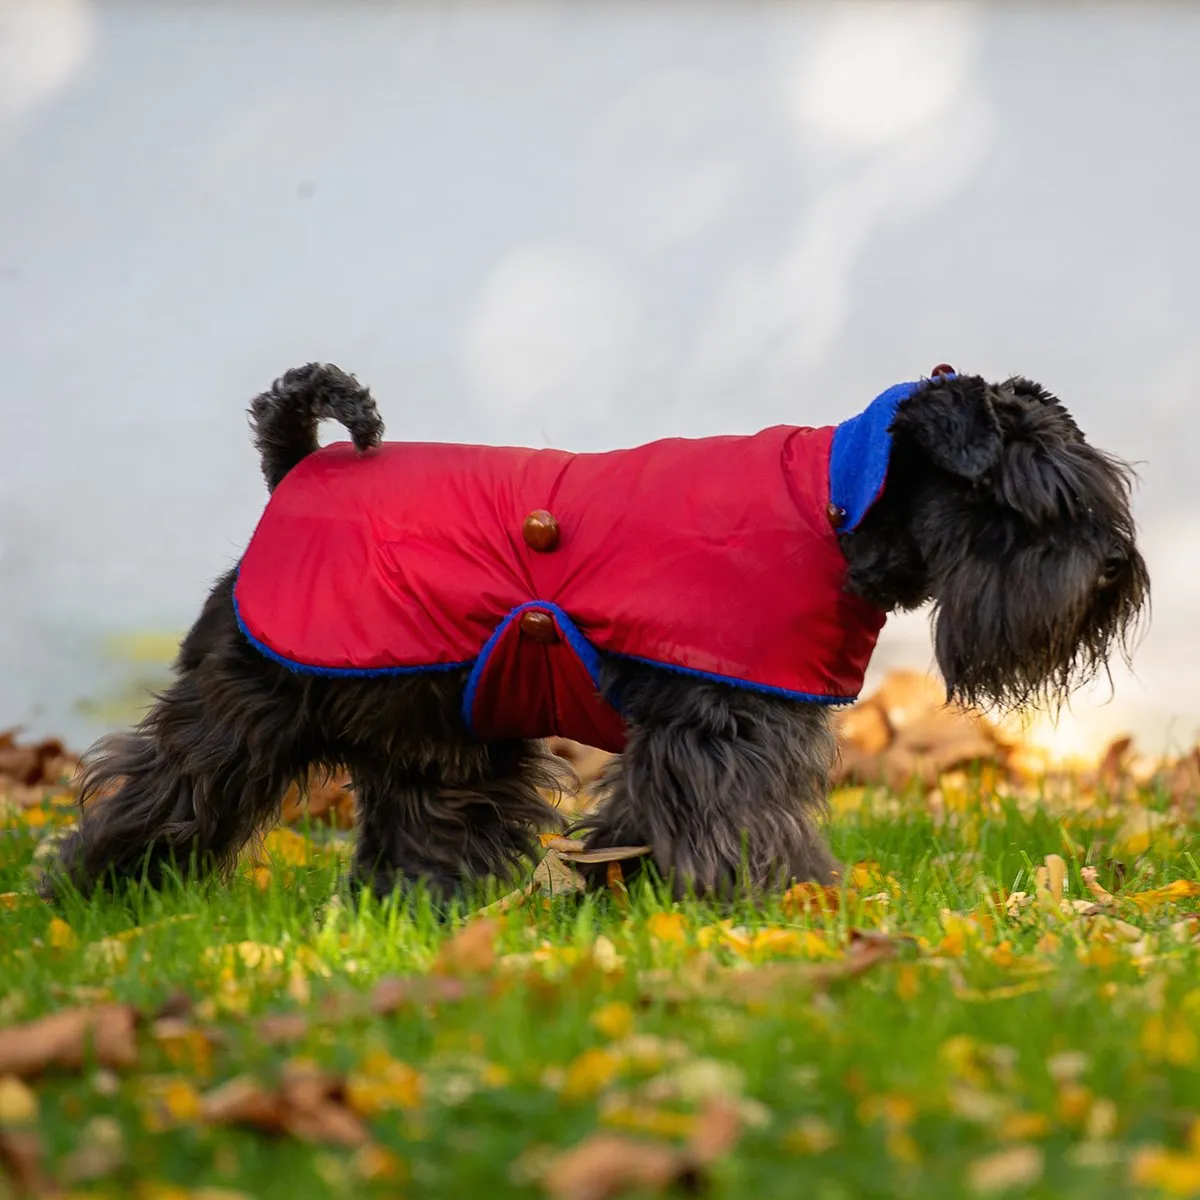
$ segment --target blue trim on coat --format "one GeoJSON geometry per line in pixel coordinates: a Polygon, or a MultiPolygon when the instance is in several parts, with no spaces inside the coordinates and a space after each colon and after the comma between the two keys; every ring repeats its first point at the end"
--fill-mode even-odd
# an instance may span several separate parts
{"type": "Polygon", "coordinates": [[[587,640],[574,622],[562,608],[551,602],[535,600],[523,603],[512,609],[502,620],[484,645],[474,663],[464,691],[462,706],[463,717],[469,731],[474,733],[473,710],[477,689],[496,645],[514,621],[527,610],[534,609],[552,614],[564,639],[578,657],[599,692],[601,660],[599,652],[587,640]]]}
{"type": "MultiPolygon", "coordinates": [[[[861,413],[836,426],[831,447],[829,470],[829,490],[831,503],[845,511],[846,517],[838,529],[839,534],[852,532],[861,522],[882,491],[886,479],[892,447],[891,427],[900,404],[928,385],[930,379],[897,384],[883,392],[861,413]]],[[[939,378],[955,378],[949,375],[939,378]]]]}
{"type": "Polygon", "coordinates": [[[289,659],[273,650],[251,634],[242,617],[237,599],[236,580],[232,597],[235,616],[240,631],[253,648],[265,657],[294,673],[335,678],[363,678],[407,675],[463,669],[471,665],[473,660],[444,664],[434,664],[418,666],[399,666],[368,668],[337,668],[316,666],[289,659]]]}
{"type": "Polygon", "coordinates": [[[832,696],[799,692],[771,685],[761,684],[734,677],[676,665],[638,656],[610,652],[609,657],[621,659],[734,687],[740,689],[802,702],[828,706],[834,706],[854,703],[858,697],[857,693],[853,696],[832,696]]]}

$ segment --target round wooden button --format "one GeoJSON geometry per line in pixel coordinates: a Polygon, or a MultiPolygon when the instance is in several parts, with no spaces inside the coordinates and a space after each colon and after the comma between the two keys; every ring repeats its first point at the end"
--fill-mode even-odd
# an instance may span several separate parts
{"type": "Polygon", "coordinates": [[[832,525],[836,528],[840,528],[845,522],[847,515],[846,510],[842,507],[830,502],[827,507],[827,515],[832,525]]]}
{"type": "Polygon", "coordinates": [[[954,367],[946,363],[942,363],[934,367],[931,373],[931,378],[936,377],[957,374],[954,367]]]}
{"type": "Polygon", "coordinates": [[[523,613],[520,619],[520,628],[523,635],[533,642],[545,645],[553,644],[559,642],[559,634],[553,617],[546,613],[531,609],[523,613]]]}
{"type": "Polygon", "coordinates": [[[527,545],[536,552],[546,552],[551,550],[557,545],[559,538],[559,526],[552,514],[544,510],[536,510],[529,513],[523,522],[523,536],[527,545]]]}

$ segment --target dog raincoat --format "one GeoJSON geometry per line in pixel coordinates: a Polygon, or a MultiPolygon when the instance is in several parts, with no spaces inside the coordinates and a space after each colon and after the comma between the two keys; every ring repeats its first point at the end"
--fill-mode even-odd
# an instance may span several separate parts
{"type": "Polygon", "coordinates": [[[832,428],[776,426],[753,435],[669,440],[603,453],[428,443],[387,443],[362,455],[346,442],[312,453],[290,471],[273,493],[240,565],[234,599],[242,632],[260,652],[296,671],[351,678],[469,668],[462,706],[467,725],[479,739],[558,736],[617,751],[625,742],[619,697],[601,698],[598,688],[601,655],[619,655],[730,685],[822,704],[846,703],[856,698],[885,615],[842,589],[846,565],[837,537],[856,528],[885,485],[895,409],[921,382],[891,387],[860,415],[832,428]]]}

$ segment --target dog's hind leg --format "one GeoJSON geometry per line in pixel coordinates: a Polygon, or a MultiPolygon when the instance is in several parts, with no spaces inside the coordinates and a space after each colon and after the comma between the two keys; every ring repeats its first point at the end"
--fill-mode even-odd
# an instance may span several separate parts
{"type": "Polygon", "coordinates": [[[306,683],[255,652],[240,635],[232,607],[232,575],[219,581],[182,646],[176,668],[178,676],[134,731],[103,738],[85,757],[82,771],[80,825],[62,842],[42,889],[50,896],[66,881],[87,895],[105,882],[144,879],[156,887],[171,863],[186,875],[230,867],[245,844],[276,816],[287,785],[320,758],[320,745],[313,745],[304,715],[306,683]]]}
{"type": "Polygon", "coordinates": [[[420,764],[405,754],[387,763],[374,757],[350,764],[358,808],[358,834],[352,881],[381,898],[396,890],[422,884],[436,901],[445,902],[472,883],[489,877],[507,880],[536,854],[538,832],[561,829],[566,822],[538,790],[555,791],[565,787],[564,768],[540,743],[517,741],[474,743],[464,741],[428,748],[420,764]]]}
{"type": "MultiPolygon", "coordinates": [[[[618,690],[629,730],[625,752],[612,760],[601,783],[599,807],[579,823],[591,848],[649,843],[655,865],[677,894],[730,895],[741,886],[761,892],[802,879],[829,883],[838,867],[822,837],[817,823],[824,810],[836,745],[826,710],[636,664],[609,661],[605,668],[604,691],[618,690]]],[[[602,884],[604,868],[583,868],[591,883],[602,884]]],[[[640,859],[623,864],[636,871],[640,859]]]]}

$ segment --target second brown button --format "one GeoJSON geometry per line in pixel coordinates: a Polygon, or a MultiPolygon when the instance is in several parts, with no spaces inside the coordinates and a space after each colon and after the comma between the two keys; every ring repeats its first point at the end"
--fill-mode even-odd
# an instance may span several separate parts
{"type": "Polygon", "coordinates": [[[536,510],[529,513],[523,522],[523,537],[529,547],[538,552],[548,552],[556,546],[559,539],[559,526],[552,514],[545,510],[536,510]]]}
{"type": "Polygon", "coordinates": [[[521,615],[520,622],[521,633],[531,641],[540,644],[553,644],[559,642],[559,634],[553,617],[547,613],[534,610],[528,610],[521,615]]]}

